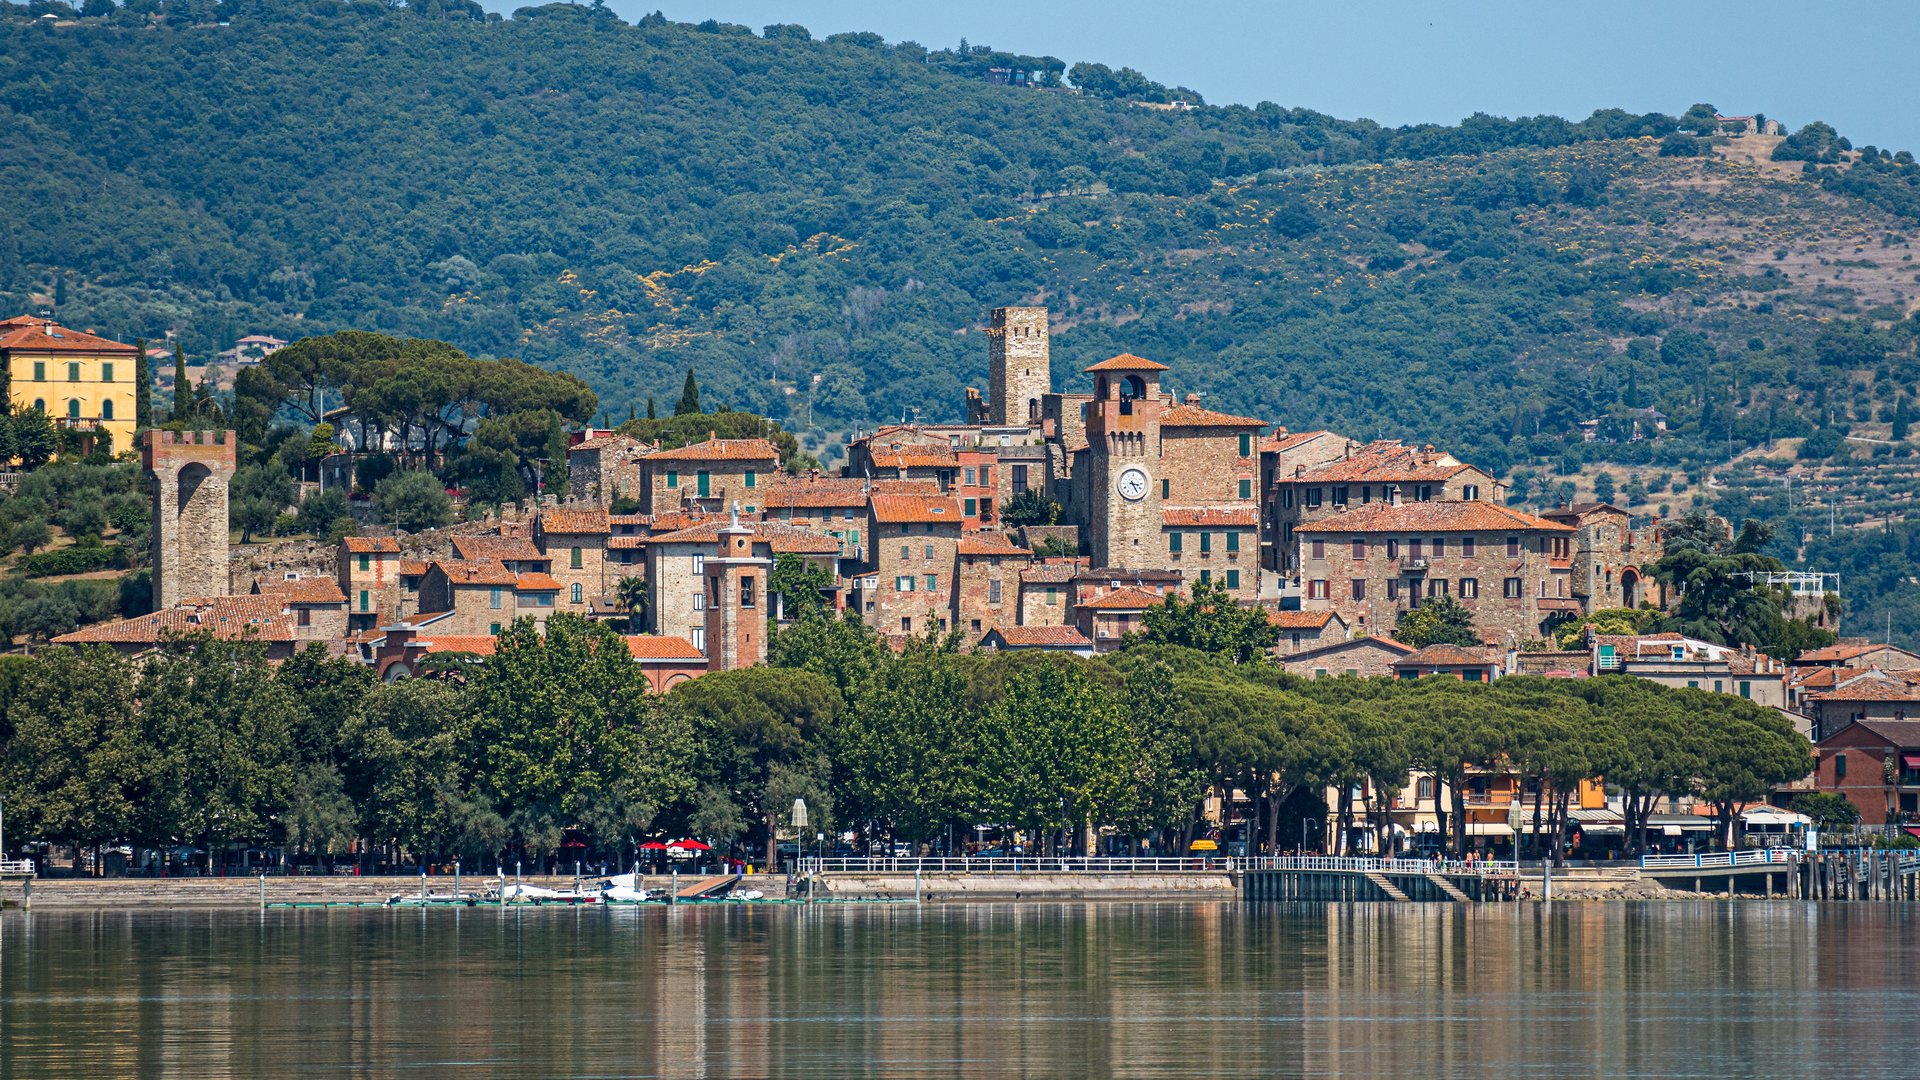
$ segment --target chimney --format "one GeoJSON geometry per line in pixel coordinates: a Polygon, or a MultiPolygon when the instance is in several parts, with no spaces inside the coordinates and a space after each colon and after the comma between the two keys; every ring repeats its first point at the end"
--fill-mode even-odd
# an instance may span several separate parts
{"type": "Polygon", "coordinates": [[[1397,507],[1401,505],[1401,490],[1399,485],[1395,484],[1390,487],[1389,494],[1390,505],[1397,507]]]}
{"type": "Polygon", "coordinates": [[[1198,394],[1190,392],[1184,396],[1184,403],[1188,405],[1198,405],[1200,400],[1198,394]]]}

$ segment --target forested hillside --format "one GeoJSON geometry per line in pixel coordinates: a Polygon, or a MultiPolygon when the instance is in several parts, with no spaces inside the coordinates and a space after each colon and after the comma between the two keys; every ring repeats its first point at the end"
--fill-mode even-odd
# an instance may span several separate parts
{"type": "Polygon", "coordinates": [[[1699,140],[1673,134],[1683,118],[1603,110],[1579,123],[1548,117],[1394,129],[1282,107],[1147,107],[1197,97],[1126,71],[973,47],[936,51],[855,34],[815,42],[802,28],[621,22],[603,9],[549,5],[502,20],[463,6],[244,0],[235,4],[89,1],[83,20],[28,20],[64,6],[39,0],[0,22],[0,307],[41,311],[127,339],[174,330],[202,357],[250,330],[292,337],[350,326],[447,340],[476,355],[513,356],[579,374],[617,420],[673,395],[691,365],[712,400],[834,430],[919,409],[929,418],[955,417],[965,384],[984,385],[983,316],[995,304],[1042,301],[1058,313],[1056,377],[1065,386],[1079,363],[1126,349],[1174,364],[1172,388],[1279,423],[1441,443],[1498,471],[1566,477],[1595,459],[1705,471],[1754,446],[1885,419],[1915,378],[1911,230],[1920,229],[1920,174],[1908,156],[1850,147],[1825,125],[1803,125],[1775,162],[1773,139],[1699,140]],[[1037,71],[1052,90],[993,84],[992,67],[1037,71]],[[1664,414],[1666,438],[1633,441],[1636,408],[1664,414]]]}

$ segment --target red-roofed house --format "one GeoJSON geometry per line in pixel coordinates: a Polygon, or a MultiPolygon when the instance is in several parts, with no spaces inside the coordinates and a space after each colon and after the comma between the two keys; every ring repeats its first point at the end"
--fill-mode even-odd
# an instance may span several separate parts
{"type": "MultiPolygon", "coordinates": [[[[1275,471],[1267,494],[1271,534],[1276,547],[1277,569],[1295,573],[1301,565],[1294,534],[1302,526],[1348,512],[1384,504],[1496,499],[1501,489],[1489,474],[1430,447],[1410,447],[1392,439],[1356,446],[1346,441],[1339,457],[1315,463],[1305,456],[1296,456],[1281,473],[1278,453],[1267,464],[1275,471]]],[[[1322,448],[1331,449],[1331,440],[1320,440],[1322,448]]]]}
{"type": "Polygon", "coordinates": [[[965,630],[970,641],[977,641],[990,629],[1017,624],[1020,575],[1032,560],[1032,551],[1008,541],[998,533],[967,533],[958,540],[955,579],[958,624],[965,630]]]}
{"type": "Polygon", "coordinates": [[[0,362],[8,376],[8,403],[16,412],[39,408],[58,426],[84,433],[103,432],[110,436],[114,451],[132,450],[135,427],[135,381],[137,348],[87,332],[69,329],[48,318],[18,316],[0,321],[0,362]]]}
{"type": "Polygon", "coordinates": [[[182,604],[135,618],[90,625],[52,639],[54,645],[107,644],[127,656],[142,656],[152,651],[164,637],[205,632],[222,639],[264,641],[268,660],[282,661],[292,656],[299,642],[290,609],[276,596],[249,595],[189,599],[182,604]]]}
{"type": "Polygon", "coordinates": [[[713,439],[679,448],[654,452],[643,457],[643,513],[657,514],[692,507],[712,513],[724,512],[737,501],[748,514],[757,513],[762,485],[771,481],[781,465],[778,450],[766,439],[713,439]]]}
{"type": "Polygon", "coordinates": [[[594,604],[614,591],[618,579],[606,560],[610,530],[609,515],[601,509],[548,509],[541,512],[534,525],[534,538],[549,562],[549,571],[563,587],[556,598],[556,609],[584,615],[595,614],[594,604]]]}
{"type": "Polygon", "coordinates": [[[408,613],[410,609],[402,602],[400,545],[395,537],[347,537],[342,540],[336,562],[337,582],[346,599],[349,631],[373,630],[408,613]]]}
{"type": "Polygon", "coordinates": [[[1275,656],[1284,657],[1344,640],[1348,637],[1348,624],[1333,610],[1310,611],[1269,609],[1267,613],[1269,622],[1277,629],[1278,637],[1272,649],[1275,656]]]}
{"type": "Polygon", "coordinates": [[[1002,651],[1042,651],[1067,652],[1089,658],[1095,654],[1094,645],[1076,628],[1065,626],[1008,626],[997,627],[987,632],[979,643],[981,648],[1002,651]]]}
{"type": "Polygon", "coordinates": [[[1333,677],[1348,675],[1363,677],[1392,675],[1392,663],[1416,651],[1412,647],[1383,636],[1363,636],[1325,645],[1279,658],[1280,665],[1290,673],[1310,677],[1333,677]]]}
{"type": "Polygon", "coordinates": [[[1390,672],[1398,679],[1412,679],[1430,676],[1439,676],[1474,682],[1490,682],[1501,675],[1504,662],[1504,650],[1483,646],[1467,647],[1436,643],[1417,650],[1389,663],[1390,672]]]}
{"type": "Polygon", "coordinates": [[[946,495],[876,494],[869,497],[867,556],[852,599],[867,624],[882,633],[914,635],[949,628],[956,617],[954,577],[958,563],[958,550],[965,520],[957,499],[946,495]]]}
{"type": "Polygon", "coordinates": [[[1817,741],[1814,783],[1818,790],[1844,796],[1859,810],[1863,825],[1901,824],[1909,835],[1920,835],[1920,720],[1869,718],[1860,719],[1827,733],[1817,741]]]}

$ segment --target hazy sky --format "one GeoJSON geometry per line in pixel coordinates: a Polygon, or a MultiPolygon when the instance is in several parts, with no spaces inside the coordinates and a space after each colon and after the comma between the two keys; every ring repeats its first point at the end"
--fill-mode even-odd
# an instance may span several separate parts
{"type": "MultiPolygon", "coordinates": [[[[1920,82],[1912,52],[1920,36],[1920,3],[1913,0],[1721,0],[1613,0],[1501,2],[1366,0],[1185,3],[1135,0],[926,3],[868,0],[608,0],[628,22],[657,8],[676,21],[724,20],[759,28],[773,22],[800,22],[816,35],[863,29],[933,47],[951,47],[963,39],[1009,51],[1135,67],[1158,82],[1190,86],[1215,103],[1267,101],[1385,123],[1453,122],[1478,110],[1507,116],[1550,113],[1578,119],[1599,107],[1679,113],[1696,100],[1710,102],[1729,115],[1761,111],[1793,125],[1826,119],[1857,144],[1920,150],[1920,82]]],[[[482,0],[502,12],[522,5],[506,0],[482,0]]]]}

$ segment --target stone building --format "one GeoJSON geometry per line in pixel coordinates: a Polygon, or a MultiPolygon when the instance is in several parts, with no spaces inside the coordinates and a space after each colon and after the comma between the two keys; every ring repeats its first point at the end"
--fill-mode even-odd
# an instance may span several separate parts
{"type": "Polygon", "coordinates": [[[323,577],[302,577],[282,580],[261,579],[253,583],[250,593],[275,599],[283,605],[293,624],[296,645],[301,646],[311,643],[338,645],[348,636],[348,612],[347,597],[334,580],[323,577]]]}
{"type": "Polygon", "coordinates": [[[592,616],[597,603],[613,592],[619,578],[610,575],[607,557],[607,545],[610,535],[609,515],[602,509],[546,509],[536,518],[533,538],[548,561],[548,571],[562,586],[556,598],[557,610],[592,616]]]}
{"type": "Polygon", "coordinates": [[[1388,676],[1392,674],[1391,664],[1415,652],[1412,647],[1385,636],[1369,635],[1323,645],[1279,658],[1279,665],[1292,674],[1315,678],[1347,676],[1366,677],[1388,676]]]}
{"type": "Polygon", "coordinates": [[[1179,570],[1184,581],[1195,583],[1214,583],[1222,586],[1239,601],[1251,602],[1259,596],[1259,574],[1257,541],[1259,518],[1256,506],[1229,504],[1217,507],[1167,507],[1162,512],[1166,548],[1163,556],[1168,567],[1179,570]]]}
{"type": "Polygon", "coordinates": [[[1278,635],[1272,650],[1277,657],[1285,657],[1346,640],[1348,633],[1348,624],[1334,611],[1269,610],[1267,614],[1278,635]]]}
{"type": "Polygon", "coordinates": [[[292,613],[282,598],[270,595],[214,596],[195,598],[139,617],[93,624],[51,639],[54,645],[108,645],[125,656],[136,657],[151,653],[167,636],[203,632],[224,640],[252,640],[264,643],[267,660],[284,661],[294,654],[298,641],[292,613]]]}
{"type": "Polygon", "coordinates": [[[1637,532],[1631,528],[1632,515],[1607,503],[1577,503],[1545,511],[1539,516],[1577,529],[1571,581],[1575,596],[1582,600],[1587,610],[1636,607],[1644,600],[1653,599],[1642,586],[1644,567],[1662,557],[1657,532],[1637,532]]]}
{"type": "Polygon", "coordinates": [[[632,437],[614,433],[596,435],[582,440],[568,449],[569,491],[572,499],[586,502],[606,510],[617,500],[642,500],[643,461],[655,447],[632,437]]]}
{"type": "Polygon", "coordinates": [[[856,596],[859,612],[869,625],[884,635],[913,635],[948,628],[954,616],[952,576],[956,567],[964,520],[957,499],[946,495],[873,494],[868,505],[869,552],[856,596]]]}
{"type": "Polygon", "coordinates": [[[1022,626],[1066,626],[1071,624],[1073,591],[1072,580],[1083,568],[1082,564],[1069,560],[1029,566],[1020,572],[1018,624],[1022,626]]]}
{"type": "Polygon", "coordinates": [[[236,437],[232,431],[165,431],[152,428],[141,436],[142,463],[153,482],[151,544],[152,587],[154,608],[168,608],[188,598],[219,596],[229,592],[229,485],[236,468],[236,437]]]}
{"type": "Polygon", "coordinates": [[[114,451],[126,451],[133,447],[136,423],[136,347],[64,327],[50,319],[32,316],[18,316],[0,321],[0,372],[6,380],[6,404],[16,411],[40,410],[57,426],[87,436],[98,431],[109,436],[114,451]]]}
{"type": "Polygon", "coordinates": [[[1120,648],[1126,635],[1143,630],[1145,611],[1163,602],[1164,594],[1136,586],[1129,585],[1101,593],[1076,606],[1074,610],[1076,628],[1082,636],[1093,642],[1096,652],[1106,652],[1120,648]]]}
{"type": "MultiPolygon", "coordinates": [[[[436,633],[467,636],[496,634],[523,615],[536,616],[536,611],[530,602],[528,610],[522,610],[518,589],[522,576],[497,561],[449,559],[431,561],[420,586],[419,603],[421,615],[445,616],[434,621],[436,633]]],[[[543,575],[528,574],[537,585],[543,575]]],[[[536,599],[539,593],[531,593],[528,600],[536,599]]]]}
{"type": "Polygon", "coordinates": [[[1021,574],[1031,562],[1032,552],[1009,542],[997,533],[970,533],[962,536],[957,545],[957,565],[954,575],[957,624],[965,632],[967,644],[977,643],[985,633],[996,628],[1018,625],[1021,574]]]}
{"type": "Polygon", "coordinates": [[[766,660],[769,599],[768,578],[772,560],[756,552],[755,527],[741,522],[736,511],[730,522],[717,528],[714,553],[704,560],[705,590],[705,650],[709,671],[724,671],[753,666],[766,660]]]}
{"type": "Polygon", "coordinates": [[[1356,631],[1374,634],[1391,633],[1401,613],[1428,599],[1452,596],[1474,614],[1476,628],[1487,641],[1510,647],[1544,636],[1543,624],[1549,617],[1580,610],[1570,588],[1574,528],[1485,501],[1373,502],[1295,528],[1304,590],[1303,609],[1337,611],[1356,631]]]}
{"type": "Polygon", "coordinates": [[[1489,474],[1430,447],[1410,447],[1389,439],[1356,447],[1348,443],[1337,458],[1309,465],[1308,447],[1331,449],[1331,440],[1318,439],[1293,451],[1274,453],[1269,464],[1275,470],[1268,493],[1268,516],[1276,546],[1276,570],[1295,577],[1299,570],[1293,534],[1297,527],[1360,507],[1393,502],[1473,501],[1498,499],[1501,489],[1489,474]],[[1290,459],[1291,469],[1279,473],[1282,457],[1290,459]]]}
{"type": "Polygon", "coordinates": [[[1002,425],[1018,423],[1038,425],[1041,417],[1041,400],[1051,391],[1048,313],[1045,307],[1003,307],[993,309],[989,318],[990,422],[1002,425]]]}
{"type": "Polygon", "coordinates": [[[337,582],[347,601],[349,631],[373,630],[406,614],[401,603],[401,583],[400,579],[401,547],[396,537],[347,537],[342,540],[337,557],[337,582]]]}
{"type": "Polygon", "coordinates": [[[712,439],[680,448],[653,452],[642,459],[643,485],[643,512],[656,515],[674,510],[696,509],[709,513],[720,513],[737,501],[751,514],[758,512],[760,487],[779,471],[780,459],[777,449],[765,439],[712,439]]]}

